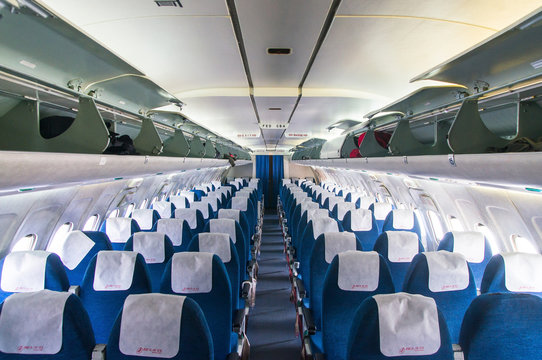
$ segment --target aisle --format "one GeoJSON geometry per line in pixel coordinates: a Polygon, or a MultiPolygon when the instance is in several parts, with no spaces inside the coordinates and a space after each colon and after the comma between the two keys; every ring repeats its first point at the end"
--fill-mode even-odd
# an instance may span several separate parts
{"type": "Polygon", "coordinates": [[[248,323],[248,336],[251,346],[251,354],[250,359],[259,360],[298,360],[300,356],[300,341],[295,335],[295,309],[289,298],[291,290],[285,258],[283,252],[283,242],[277,214],[268,214],[264,218],[261,252],[259,263],[259,272],[256,296],[256,306],[251,312],[248,323]]]}

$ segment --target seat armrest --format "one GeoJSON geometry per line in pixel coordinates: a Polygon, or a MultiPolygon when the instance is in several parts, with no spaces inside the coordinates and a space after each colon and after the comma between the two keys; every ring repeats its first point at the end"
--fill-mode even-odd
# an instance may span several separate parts
{"type": "Polygon", "coordinates": [[[294,286],[296,287],[298,296],[301,298],[305,298],[306,296],[306,290],[304,287],[303,281],[296,277],[295,276],[293,280],[294,282],[294,286]]]}
{"type": "Polygon", "coordinates": [[[302,311],[304,320],[307,327],[308,334],[313,336],[316,332],[316,327],[311,313],[309,309],[308,309],[304,306],[302,306],[302,311]]]}
{"type": "Polygon", "coordinates": [[[233,326],[232,328],[234,333],[240,334],[242,333],[244,329],[245,315],[245,309],[240,309],[236,311],[235,316],[233,320],[233,326]]]}
{"type": "Polygon", "coordinates": [[[316,353],[314,354],[313,355],[313,360],[325,360],[327,359],[325,355],[321,353],[316,353]]]}
{"type": "Polygon", "coordinates": [[[247,281],[243,282],[241,291],[241,297],[246,300],[249,297],[252,284],[250,281],[247,281]]]}
{"type": "Polygon", "coordinates": [[[80,286],[78,285],[71,285],[68,290],[68,292],[73,294],[77,296],[79,296],[80,290],[80,286]]]}
{"type": "Polygon", "coordinates": [[[238,353],[237,352],[233,352],[229,354],[228,355],[226,359],[227,360],[239,360],[241,359],[238,353]]]}
{"type": "Polygon", "coordinates": [[[93,350],[91,359],[94,360],[105,360],[106,344],[96,344],[93,350]]]}

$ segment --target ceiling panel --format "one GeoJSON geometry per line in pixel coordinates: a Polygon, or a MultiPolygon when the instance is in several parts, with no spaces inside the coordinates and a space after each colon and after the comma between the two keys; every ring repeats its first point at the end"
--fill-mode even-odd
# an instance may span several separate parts
{"type": "Polygon", "coordinates": [[[236,6],[239,17],[251,73],[255,87],[297,87],[301,79],[310,58],[331,3],[331,0],[271,0],[265,1],[243,0],[236,0],[236,6]],[[292,55],[268,55],[266,50],[271,47],[292,48],[292,55]]]}
{"type": "Polygon", "coordinates": [[[297,100],[297,96],[293,97],[256,97],[255,99],[257,106],[261,122],[264,123],[269,123],[273,124],[278,123],[287,123],[293,109],[297,100]],[[269,110],[271,109],[282,109],[280,110],[269,110]]]}

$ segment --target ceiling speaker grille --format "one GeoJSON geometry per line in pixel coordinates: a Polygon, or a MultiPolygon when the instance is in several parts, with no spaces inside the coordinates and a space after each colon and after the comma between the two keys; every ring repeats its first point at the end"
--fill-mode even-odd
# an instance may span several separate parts
{"type": "Polygon", "coordinates": [[[158,7],[170,6],[171,7],[183,7],[179,0],[155,0],[155,4],[156,3],[158,7]]]}

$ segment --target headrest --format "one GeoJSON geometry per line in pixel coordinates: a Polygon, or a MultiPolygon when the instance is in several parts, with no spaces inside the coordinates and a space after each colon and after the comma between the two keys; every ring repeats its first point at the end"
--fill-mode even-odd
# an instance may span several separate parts
{"type": "Polygon", "coordinates": [[[334,209],[332,208],[336,207],[334,206],[340,203],[344,203],[344,201],[342,197],[332,196],[331,195],[328,199],[329,207],[328,207],[330,211],[334,209]]]}
{"type": "Polygon", "coordinates": [[[166,201],[157,201],[152,204],[152,209],[157,211],[161,218],[171,218],[173,214],[172,213],[172,202],[166,201]]]}
{"type": "Polygon", "coordinates": [[[156,231],[159,233],[165,234],[171,241],[173,246],[179,246],[182,244],[183,236],[183,227],[184,219],[176,218],[158,219],[156,231]]]}
{"type": "MultiPolygon", "coordinates": [[[[354,194],[352,197],[352,202],[356,202],[359,197],[360,200],[360,208],[363,209],[369,209],[370,206],[375,203],[374,198],[372,197],[365,196],[364,197],[362,193],[357,193],[355,194],[356,200],[354,200],[354,194]]],[[[389,211],[388,209],[384,217],[385,219],[385,217],[389,211]]],[[[390,210],[391,208],[391,204],[389,208],[390,210]]]]}
{"type": "Polygon", "coordinates": [[[283,178],[285,179],[282,179],[282,184],[291,184],[291,179],[287,178],[283,178]]]}
{"type": "Polygon", "coordinates": [[[186,208],[186,200],[188,200],[189,199],[185,196],[183,195],[179,195],[177,196],[170,196],[169,201],[170,199],[170,202],[174,204],[174,205],[177,209],[182,208],[186,208]]]}
{"type": "Polygon", "coordinates": [[[355,234],[347,232],[334,232],[330,233],[324,233],[325,262],[331,263],[336,254],[349,250],[356,250],[356,239],[355,234]]]}
{"type": "Polygon", "coordinates": [[[351,250],[349,251],[338,253],[338,287],[344,291],[367,291],[365,292],[375,291],[378,287],[379,282],[380,262],[379,254],[373,251],[368,252],[356,251],[351,250]]]}
{"type": "Polygon", "coordinates": [[[433,292],[457,291],[466,289],[469,285],[469,270],[467,262],[462,254],[445,251],[438,251],[436,252],[425,252],[423,253],[427,261],[428,270],[429,274],[428,283],[429,290],[433,292]]]}
{"type": "Polygon", "coordinates": [[[542,292],[542,254],[514,253],[504,253],[499,255],[503,257],[505,268],[505,285],[509,292],[542,292]]]}
{"type": "Polygon", "coordinates": [[[416,233],[408,231],[385,231],[388,239],[388,257],[389,261],[394,262],[411,262],[412,258],[419,252],[419,243],[418,236],[416,233]]]}
{"type": "Polygon", "coordinates": [[[154,210],[152,209],[134,209],[131,216],[138,224],[141,230],[150,230],[153,226],[153,220],[154,210]]]}
{"type": "Polygon", "coordinates": [[[211,181],[211,183],[215,188],[216,189],[220,188],[222,185],[220,181],[211,181]]]}
{"type": "Polygon", "coordinates": [[[484,260],[485,254],[485,238],[483,233],[474,231],[452,231],[453,239],[453,252],[460,253],[466,258],[468,262],[475,263],[480,263],[484,260]]]}
{"type": "Polygon", "coordinates": [[[322,205],[324,204],[326,199],[334,195],[328,192],[329,191],[325,191],[321,193],[321,195],[320,204],[322,205]]]}
{"type": "Polygon", "coordinates": [[[374,215],[376,220],[385,220],[387,216],[392,209],[392,205],[386,202],[378,202],[373,204],[374,208],[374,215]]]}
{"type": "Polygon", "coordinates": [[[194,192],[188,190],[184,190],[180,192],[180,195],[185,196],[188,200],[190,203],[194,202],[195,198],[195,196],[194,192]]]}
{"type": "Polygon", "coordinates": [[[209,218],[209,210],[208,208],[209,204],[205,201],[201,200],[203,201],[196,201],[192,203],[191,202],[190,209],[193,209],[200,210],[204,218],[207,219],[209,218]]]}
{"type": "Polygon", "coordinates": [[[393,222],[393,228],[398,230],[405,229],[412,229],[414,226],[414,211],[407,209],[398,209],[392,210],[393,222]]]}
{"type": "Polygon", "coordinates": [[[337,207],[337,217],[341,222],[344,218],[345,214],[349,211],[355,211],[356,207],[354,203],[346,202],[340,202],[336,205],[337,207]]]}
{"type": "Polygon", "coordinates": [[[326,218],[311,219],[314,239],[319,238],[317,237],[324,233],[339,232],[338,224],[335,220],[328,217],[326,218]]]}
{"type": "Polygon", "coordinates": [[[93,287],[95,291],[120,291],[129,289],[132,284],[137,254],[136,252],[126,251],[100,251],[97,255],[95,270],[93,287]]]}
{"type": "Polygon", "coordinates": [[[196,190],[203,191],[206,195],[209,190],[207,186],[200,185],[198,186],[194,186],[193,189],[196,190]]]}
{"type": "Polygon", "coordinates": [[[77,230],[73,231],[70,231],[64,239],[55,247],[54,251],[60,258],[65,266],[70,270],[75,269],[94,246],[96,243],[81,231],[77,230]]]}
{"type": "Polygon", "coordinates": [[[238,222],[240,222],[240,210],[236,209],[220,209],[218,213],[218,217],[219,219],[222,218],[232,219],[238,222]]]}
{"type": "Polygon", "coordinates": [[[237,209],[243,211],[247,211],[248,207],[248,198],[246,198],[235,196],[231,201],[231,208],[233,209],[237,209]]]}
{"type": "Polygon", "coordinates": [[[241,191],[236,192],[234,199],[235,198],[244,198],[246,199],[250,198],[251,195],[252,194],[245,191],[239,190],[241,191]]]}
{"type": "Polygon", "coordinates": [[[351,212],[351,227],[352,231],[368,231],[372,230],[373,224],[373,216],[371,211],[366,209],[360,209],[355,210],[351,212]]]}
{"type": "Polygon", "coordinates": [[[214,233],[202,233],[198,234],[199,248],[199,252],[206,252],[215,254],[219,256],[223,263],[227,263],[231,261],[230,235],[225,233],[214,233]]]}
{"type": "Polygon", "coordinates": [[[210,233],[224,233],[229,234],[231,239],[234,244],[236,243],[236,229],[235,224],[236,224],[235,220],[231,219],[227,219],[221,218],[223,219],[211,219],[209,223],[210,233]]]}
{"type": "Polygon", "coordinates": [[[397,294],[375,295],[373,298],[377,305],[378,311],[380,342],[380,350],[382,354],[388,357],[401,356],[409,356],[431,355],[435,353],[439,350],[441,343],[440,331],[437,307],[434,299],[420,295],[409,294],[405,293],[395,293],[397,294]]]}
{"type": "Polygon", "coordinates": [[[31,292],[44,289],[45,283],[46,264],[48,258],[51,253],[46,251],[36,250],[32,251],[18,251],[10,253],[5,257],[1,275],[0,288],[5,292],[31,292]]]}
{"type": "Polygon", "coordinates": [[[186,297],[182,296],[153,293],[149,294],[129,295],[125,300],[121,317],[119,340],[119,349],[121,353],[128,356],[162,358],[173,358],[178,354],[180,344],[182,311],[184,303],[186,297]]]}
{"type": "Polygon", "coordinates": [[[324,209],[320,209],[319,207],[317,208],[307,210],[307,221],[323,218],[329,218],[329,214],[328,210],[324,209]]]}
{"type": "Polygon", "coordinates": [[[307,211],[311,209],[319,209],[319,204],[310,200],[306,200],[308,201],[303,201],[301,204],[301,216],[307,211]]]}
{"type": "Polygon", "coordinates": [[[165,236],[163,233],[155,232],[138,232],[133,235],[133,251],[141,254],[144,258],[147,264],[162,263],[165,261],[165,236]]]}
{"type": "Polygon", "coordinates": [[[132,234],[132,218],[124,218],[116,217],[105,219],[106,223],[105,227],[107,235],[112,243],[125,243],[132,234]]]}
{"type": "Polygon", "coordinates": [[[71,294],[67,292],[59,292],[46,290],[35,292],[13,294],[4,301],[0,318],[0,351],[9,354],[44,355],[51,355],[56,354],[61,350],[63,342],[63,321],[65,304],[71,294]]]}
{"type": "Polygon", "coordinates": [[[217,211],[218,209],[219,200],[219,196],[215,194],[210,194],[206,197],[201,199],[201,202],[210,204],[213,211],[217,211]]]}
{"type": "Polygon", "coordinates": [[[209,293],[212,289],[212,261],[214,254],[203,252],[181,252],[173,254],[171,268],[171,287],[174,293],[209,293]]]}
{"type": "Polygon", "coordinates": [[[198,209],[196,208],[187,208],[183,209],[176,209],[175,212],[175,218],[178,219],[186,220],[188,224],[191,229],[195,229],[198,226],[197,221],[197,213],[198,209]]]}
{"type": "Polygon", "coordinates": [[[308,194],[307,194],[304,192],[297,192],[293,193],[293,198],[298,202],[299,202],[304,199],[309,198],[308,194]]]}

